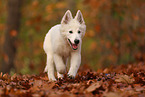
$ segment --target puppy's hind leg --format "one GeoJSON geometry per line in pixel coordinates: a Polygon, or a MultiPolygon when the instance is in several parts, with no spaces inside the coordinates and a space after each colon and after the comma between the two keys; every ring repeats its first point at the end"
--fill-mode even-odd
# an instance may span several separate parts
{"type": "Polygon", "coordinates": [[[46,72],[48,72],[48,68],[47,63],[44,70],[44,74],[46,72]]]}
{"type": "Polygon", "coordinates": [[[49,56],[47,53],[47,64],[45,68],[46,71],[47,69],[48,75],[49,80],[53,81],[57,81],[56,80],[54,73],[54,68],[53,57],[50,53],[49,56]]]}

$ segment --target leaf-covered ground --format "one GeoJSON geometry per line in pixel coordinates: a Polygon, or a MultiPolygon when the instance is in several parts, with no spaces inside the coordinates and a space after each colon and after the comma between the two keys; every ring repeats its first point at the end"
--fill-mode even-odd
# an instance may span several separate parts
{"type": "Polygon", "coordinates": [[[74,97],[78,96],[85,97],[94,96],[115,97],[145,97],[145,64],[143,63],[137,63],[139,64],[135,64],[121,65],[116,67],[108,68],[96,71],[92,71],[85,66],[81,68],[80,69],[75,79],[71,79],[66,77],[66,74],[64,78],[65,79],[60,79],[56,82],[50,82],[48,79],[47,74],[41,73],[43,74],[37,75],[19,75],[15,74],[12,76],[5,74],[1,73],[0,76],[0,96],[8,96],[12,97],[19,96],[25,97],[24,96],[30,97],[32,96],[37,97],[41,97],[41,96],[45,97],[49,96],[50,97],[74,97]]]}

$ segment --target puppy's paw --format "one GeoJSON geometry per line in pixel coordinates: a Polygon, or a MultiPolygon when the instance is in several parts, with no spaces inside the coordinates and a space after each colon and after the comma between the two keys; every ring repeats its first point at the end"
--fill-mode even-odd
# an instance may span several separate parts
{"type": "Polygon", "coordinates": [[[67,77],[70,79],[75,79],[75,77],[73,75],[67,74],[67,77]]]}
{"type": "Polygon", "coordinates": [[[49,81],[54,82],[52,81],[57,81],[56,78],[49,78],[49,81]]]}
{"type": "Polygon", "coordinates": [[[63,79],[64,77],[64,75],[59,73],[58,71],[57,74],[58,79],[63,79]]]}
{"type": "Polygon", "coordinates": [[[49,77],[48,75],[49,81],[57,81],[55,77],[50,75],[49,77]]]}

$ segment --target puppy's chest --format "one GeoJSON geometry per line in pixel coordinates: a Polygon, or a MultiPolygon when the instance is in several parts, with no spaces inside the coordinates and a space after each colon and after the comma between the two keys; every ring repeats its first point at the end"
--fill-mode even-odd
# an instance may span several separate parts
{"type": "Polygon", "coordinates": [[[57,53],[60,55],[64,57],[66,57],[70,56],[70,54],[71,50],[69,45],[67,44],[59,44],[56,49],[57,53]]]}

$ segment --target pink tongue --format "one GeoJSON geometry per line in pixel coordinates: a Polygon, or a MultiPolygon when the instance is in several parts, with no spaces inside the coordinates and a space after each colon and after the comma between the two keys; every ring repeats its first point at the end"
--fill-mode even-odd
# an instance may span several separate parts
{"type": "Polygon", "coordinates": [[[75,49],[77,49],[78,46],[76,44],[72,44],[72,47],[75,49]]]}

